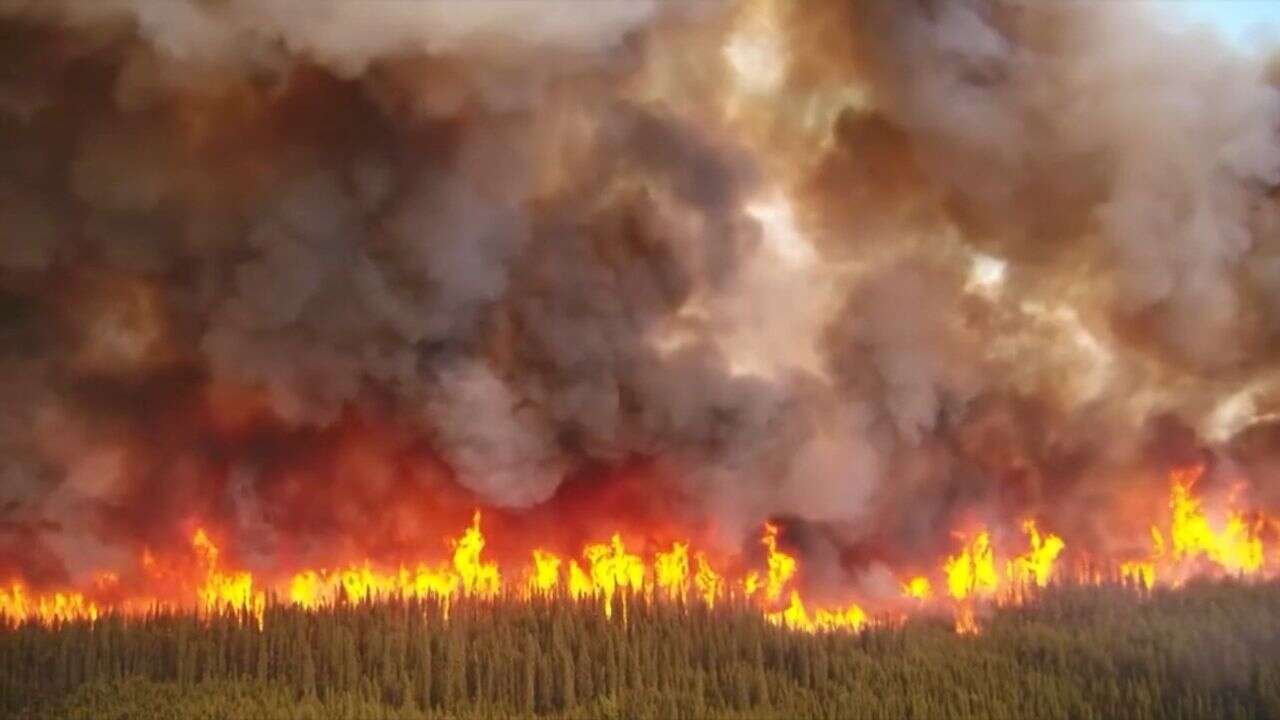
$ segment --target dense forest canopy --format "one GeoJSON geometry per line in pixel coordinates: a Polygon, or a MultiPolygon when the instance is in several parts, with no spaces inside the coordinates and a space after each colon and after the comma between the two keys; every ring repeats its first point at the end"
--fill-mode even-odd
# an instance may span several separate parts
{"type": "Polygon", "coordinates": [[[922,617],[877,625],[862,632],[798,633],[770,624],[744,606],[681,605],[630,598],[625,623],[606,619],[597,604],[560,597],[533,602],[465,601],[448,608],[421,599],[345,605],[310,611],[272,604],[261,628],[247,615],[203,617],[168,613],[49,626],[36,623],[0,630],[0,713],[24,720],[93,720],[221,718],[303,719],[352,718],[497,720],[514,717],[760,720],[788,718],[958,720],[1096,719],[1267,720],[1280,714],[1280,585],[1200,583],[1151,593],[1118,586],[1054,586],[1032,607],[1002,609],[985,619],[982,635],[955,635],[948,617],[922,617]]]}

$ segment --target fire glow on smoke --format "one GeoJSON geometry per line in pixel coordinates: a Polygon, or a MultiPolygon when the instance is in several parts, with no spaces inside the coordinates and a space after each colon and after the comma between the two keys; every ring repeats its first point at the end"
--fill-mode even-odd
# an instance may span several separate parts
{"type": "MultiPolygon", "coordinates": [[[[157,578],[174,571],[182,577],[189,597],[135,597],[100,605],[91,595],[116,592],[117,575],[101,575],[89,596],[76,590],[31,596],[20,583],[0,591],[0,619],[14,623],[95,620],[104,612],[143,612],[167,605],[194,607],[205,613],[236,613],[262,622],[269,590],[302,609],[314,609],[336,602],[374,602],[381,598],[433,598],[447,604],[459,598],[558,597],[599,604],[607,618],[625,612],[630,596],[671,603],[701,602],[711,609],[719,602],[739,602],[758,607],[769,621],[792,630],[811,632],[858,631],[871,620],[859,604],[809,609],[794,582],[799,571],[798,559],[779,548],[779,527],[766,523],[762,537],[763,566],[734,579],[717,572],[705,554],[678,540],[646,559],[630,551],[617,532],[606,542],[587,544],[578,557],[565,558],[539,547],[530,551],[531,560],[514,577],[503,574],[497,563],[482,557],[486,542],[478,510],[461,536],[450,541],[452,557],[433,564],[402,565],[393,571],[378,570],[369,561],[343,568],[301,569],[284,584],[256,584],[252,573],[221,568],[218,549],[202,528],[195,531],[190,547],[195,563],[160,569],[150,550],[141,557],[143,571],[157,578]]],[[[1192,573],[1261,578],[1275,572],[1280,563],[1268,563],[1262,535],[1276,521],[1231,510],[1217,527],[1205,514],[1192,488],[1202,469],[1192,468],[1174,473],[1169,504],[1168,549],[1160,526],[1151,527],[1153,545],[1149,557],[1121,562],[1102,576],[1096,567],[1068,579],[1074,582],[1123,582],[1145,591],[1159,582],[1176,586],[1192,573]]],[[[981,528],[964,538],[958,553],[946,558],[939,572],[948,597],[934,598],[929,576],[904,578],[895,610],[946,609],[954,612],[957,633],[978,633],[975,610],[981,603],[1018,604],[1033,599],[1036,591],[1053,581],[1066,543],[1055,534],[1042,535],[1034,521],[1023,522],[1027,546],[1024,552],[999,560],[988,529],[981,528]]]]}
{"type": "Polygon", "coordinates": [[[305,607],[390,594],[451,598],[563,593],[624,622],[627,598],[640,594],[673,602],[747,603],[785,627],[844,629],[905,612],[947,612],[971,632],[990,603],[1022,603],[1054,580],[1174,585],[1200,573],[1265,577],[1275,572],[1280,462],[1280,79],[1274,62],[1160,18],[1149,4],[933,0],[750,0],[687,3],[599,0],[584,14],[575,0],[353,3],[345,0],[0,0],[0,244],[0,615],[49,622],[163,604],[261,615],[270,596],[305,607]]]}

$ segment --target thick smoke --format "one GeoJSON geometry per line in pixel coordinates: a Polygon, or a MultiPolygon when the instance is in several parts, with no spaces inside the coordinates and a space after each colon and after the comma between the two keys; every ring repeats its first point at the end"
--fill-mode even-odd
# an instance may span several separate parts
{"type": "Polygon", "coordinates": [[[234,551],[268,565],[286,553],[410,553],[437,543],[428,519],[478,506],[594,533],[601,513],[632,513],[641,525],[701,528],[725,549],[748,545],[760,520],[789,522],[818,582],[881,584],[884,563],[918,562],[946,548],[949,531],[978,520],[1013,532],[1019,518],[1051,513],[1058,529],[1105,551],[1133,496],[1147,497],[1165,467],[1211,455],[1233,474],[1248,473],[1264,503],[1280,502],[1270,483],[1280,291],[1280,97],[1264,62],[1144,5],[963,0],[697,3],[504,1],[356,3],[324,0],[0,0],[0,233],[0,572],[55,583],[176,539],[198,520],[252,540],[234,551]]]}

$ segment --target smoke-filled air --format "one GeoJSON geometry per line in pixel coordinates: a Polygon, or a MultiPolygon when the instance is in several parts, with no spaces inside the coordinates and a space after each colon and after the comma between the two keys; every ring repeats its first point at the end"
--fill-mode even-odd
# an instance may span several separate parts
{"type": "Polygon", "coordinates": [[[499,593],[564,587],[611,602],[620,586],[705,599],[744,597],[786,625],[861,624],[867,614],[941,608],[970,630],[984,605],[1060,579],[1174,585],[1196,575],[1271,575],[1280,560],[1280,65],[1143,3],[961,0],[343,2],[338,0],[0,0],[0,615],[62,617],[164,602],[249,607],[271,595],[309,607],[332,592],[499,593]]]}

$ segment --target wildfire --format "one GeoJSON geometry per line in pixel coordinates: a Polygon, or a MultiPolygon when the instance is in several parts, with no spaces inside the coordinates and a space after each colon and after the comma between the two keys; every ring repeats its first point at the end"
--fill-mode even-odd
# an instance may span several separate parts
{"type": "Polygon", "coordinates": [[[614,533],[609,544],[600,543],[587,546],[584,553],[590,564],[590,576],[595,593],[602,594],[604,599],[603,605],[606,616],[612,617],[613,598],[619,588],[641,589],[646,575],[644,564],[639,556],[627,552],[619,534],[614,533]]]}
{"type": "Polygon", "coordinates": [[[1263,544],[1257,533],[1257,528],[1246,521],[1242,513],[1231,510],[1221,531],[1215,531],[1202,509],[1201,502],[1192,492],[1193,486],[1203,473],[1202,465],[1174,472],[1170,504],[1171,514],[1170,537],[1174,561],[1189,560],[1203,557],[1232,573],[1251,574],[1261,569],[1264,559],[1263,544]]]}
{"type": "Polygon", "coordinates": [[[1028,536],[1030,548],[1026,553],[1010,560],[1007,565],[1006,574],[1015,592],[1028,587],[1045,587],[1050,579],[1055,562],[1065,547],[1064,541],[1056,535],[1050,534],[1042,538],[1034,521],[1029,520],[1023,523],[1023,530],[1028,536]]]}
{"type": "Polygon", "coordinates": [[[962,635],[971,635],[978,634],[979,628],[972,605],[968,604],[962,604],[957,609],[954,624],[955,633],[962,635]]]}
{"type": "Polygon", "coordinates": [[[788,606],[779,611],[767,613],[766,618],[769,622],[797,631],[811,632],[855,631],[864,627],[868,621],[866,613],[855,603],[843,609],[835,610],[818,609],[811,618],[798,591],[791,590],[788,606]]]}
{"type": "Polygon", "coordinates": [[[989,531],[981,530],[965,545],[957,555],[948,558],[944,565],[949,595],[956,600],[963,601],[973,596],[987,596],[994,595],[999,585],[999,577],[995,569],[994,552],[991,546],[989,531]]]}
{"type": "Polygon", "coordinates": [[[1229,508],[1218,530],[1204,509],[1204,503],[1194,492],[1195,485],[1203,475],[1204,466],[1197,465],[1172,471],[1167,534],[1156,524],[1150,527],[1151,552],[1147,558],[1130,560],[1120,563],[1119,574],[1122,580],[1146,590],[1154,588],[1160,578],[1169,578],[1169,582],[1176,585],[1188,576],[1204,569],[1206,564],[1211,568],[1242,577],[1261,575],[1265,569],[1266,560],[1262,532],[1272,520],[1259,516],[1252,522],[1237,508],[1229,508]]]}
{"type": "Polygon", "coordinates": [[[1155,582],[1155,563],[1146,561],[1127,561],[1120,564],[1120,574],[1122,579],[1146,590],[1153,589],[1155,582]]]}
{"type": "MultiPolygon", "coordinates": [[[[997,570],[996,555],[988,529],[980,529],[964,544],[959,553],[948,558],[944,565],[948,594],[956,603],[955,629],[959,634],[970,634],[978,632],[973,604],[978,600],[994,598],[1003,603],[1017,604],[1025,601],[1032,590],[1045,587],[1052,576],[1055,564],[1066,543],[1055,534],[1041,535],[1034,521],[1028,520],[1022,523],[1022,528],[1028,539],[1028,550],[1005,561],[1003,581],[997,570]]],[[[916,578],[903,590],[910,597],[926,597],[929,590],[928,579],[916,578]]]]}
{"type": "Polygon", "coordinates": [[[534,549],[532,553],[532,571],[529,575],[529,589],[533,592],[544,594],[551,594],[559,587],[561,559],[552,553],[539,549],[534,549]]]}
{"type": "Polygon", "coordinates": [[[99,615],[98,606],[80,593],[55,593],[51,595],[32,598],[21,584],[14,584],[7,590],[0,588],[0,618],[8,618],[19,623],[34,619],[44,624],[51,624],[81,619],[96,620],[99,615]]]}
{"type": "Polygon", "coordinates": [[[249,572],[224,573],[218,569],[218,550],[202,528],[196,530],[191,542],[193,550],[205,567],[205,580],[197,590],[198,606],[203,612],[216,613],[225,611],[250,613],[261,627],[266,602],[264,592],[255,591],[252,576],[249,572]]]}
{"type": "MultiPolygon", "coordinates": [[[[858,631],[872,620],[856,602],[840,607],[808,607],[797,584],[799,559],[781,549],[779,525],[765,523],[760,539],[764,562],[727,579],[703,552],[693,550],[688,541],[676,541],[646,558],[628,548],[621,534],[614,533],[606,542],[588,543],[576,557],[564,557],[543,548],[533,549],[516,582],[507,583],[496,562],[485,558],[486,541],[478,511],[458,537],[447,540],[448,560],[435,564],[424,562],[383,571],[369,561],[344,567],[302,569],[277,586],[262,583],[247,571],[229,569],[209,531],[198,527],[190,538],[190,565],[184,570],[146,548],[138,560],[143,577],[188,586],[195,609],[204,614],[235,613],[262,626],[268,587],[287,603],[307,610],[338,602],[361,603],[388,597],[433,598],[447,606],[458,598],[561,597],[598,604],[606,618],[625,617],[630,596],[683,605],[693,599],[711,609],[726,598],[756,606],[768,622],[787,629],[806,632],[858,631]]],[[[979,633],[978,611],[983,603],[1022,603],[1053,581],[1056,565],[1068,547],[1064,539],[1028,520],[1020,524],[1027,545],[1010,553],[991,530],[981,526],[962,536],[959,550],[942,561],[938,574],[946,593],[934,594],[934,579],[927,574],[910,576],[901,583],[901,596],[915,606],[951,607],[957,633],[979,633]]],[[[1242,576],[1260,575],[1267,570],[1262,531],[1269,519],[1248,520],[1246,514],[1231,508],[1216,525],[1193,489],[1204,469],[1196,467],[1172,474],[1167,527],[1151,526],[1151,556],[1112,564],[1110,577],[1150,591],[1164,578],[1170,581],[1207,568],[1242,576]]],[[[120,574],[107,572],[96,574],[92,591],[34,594],[20,581],[0,590],[0,619],[8,623],[95,621],[105,612],[139,612],[148,605],[128,600],[103,604],[101,597],[120,595],[120,574]]],[[[1103,582],[1106,574],[1093,569],[1078,582],[1103,582]]]]}
{"type": "Polygon", "coordinates": [[[766,522],[762,542],[767,552],[767,575],[764,587],[766,600],[771,603],[775,602],[781,597],[784,587],[796,572],[797,563],[794,557],[778,550],[778,526],[766,522]]]}
{"type": "Polygon", "coordinates": [[[501,587],[501,578],[496,563],[482,561],[480,557],[485,545],[485,540],[480,530],[481,513],[477,510],[473,516],[472,525],[465,531],[463,536],[454,542],[453,565],[461,581],[465,594],[491,597],[497,594],[501,587]]]}
{"type": "MultiPolygon", "coordinates": [[[[366,563],[333,571],[308,569],[295,574],[289,583],[288,596],[293,603],[306,608],[314,608],[340,595],[345,601],[355,603],[375,600],[380,597],[397,596],[438,599],[447,603],[458,596],[489,598],[497,596],[503,589],[501,574],[496,564],[482,559],[485,540],[480,528],[481,517],[478,511],[473,516],[472,523],[459,538],[450,541],[453,551],[451,564],[433,567],[424,563],[411,567],[402,566],[395,573],[380,573],[366,563]]],[[[558,564],[559,560],[548,553],[534,551],[535,567],[530,576],[532,585],[540,587],[539,583],[550,583],[545,589],[553,589],[554,585],[546,576],[545,565],[558,564]]]]}
{"type": "Polygon", "coordinates": [[[928,600],[932,593],[932,585],[929,579],[924,576],[917,576],[910,579],[902,584],[902,596],[922,601],[928,600]]]}
{"type": "Polygon", "coordinates": [[[591,577],[583,570],[576,560],[571,560],[569,566],[569,584],[571,596],[576,600],[580,600],[592,596],[595,590],[591,577]]]}
{"type": "Polygon", "coordinates": [[[698,568],[694,581],[698,593],[708,607],[712,607],[723,592],[724,582],[723,578],[711,567],[704,554],[698,553],[695,558],[698,568]]]}
{"type": "Polygon", "coordinates": [[[670,551],[655,554],[654,568],[657,587],[664,593],[669,600],[683,602],[687,596],[689,569],[688,543],[675,542],[670,551]]]}

